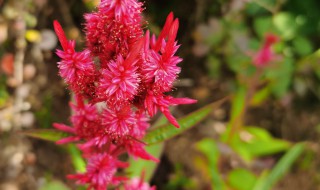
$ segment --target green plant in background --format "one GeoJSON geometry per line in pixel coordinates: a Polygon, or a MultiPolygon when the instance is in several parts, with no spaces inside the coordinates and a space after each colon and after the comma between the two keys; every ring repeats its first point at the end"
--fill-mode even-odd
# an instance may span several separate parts
{"type": "Polygon", "coordinates": [[[51,128],[53,121],[54,121],[52,117],[52,105],[53,101],[51,96],[49,95],[47,95],[43,98],[45,99],[41,102],[44,102],[42,107],[37,111],[36,110],[35,115],[36,116],[38,123],[39,121],[39,126],[41,126],[41,128],[51,128]]]}
{"type": "MultiPolygon", "coordinates": [[[[210,18],[206,25],[200,25],[197,29],[195,38],[196,42],[195,51],[198,55],[207,57],[207,65],[209,69],[209,75],[220,78],[221,68],[225,62],[228,67],[236,76],[243,75],[247,76],[253,73],[255,69],[250,62],[252,51],[256,51],[259,47],[259,43],[266,33],[274,33],[282,40],[274,46],[274,50],[281,55],[272,67],[265,69],[264,80],[269,83],[263,87],[263,93],[266,99],[271,95],[277,98],[282,98],[289,93],[296,93],[302,96],[310,91],[319,97],[319,86],[310,81],[314,81],[313,76],[317,77],[316,81],[319,81],[319,65],[316,60],[319,56],[315,48],[319,39],[320,28],[316,26],[320,17],[317,9],[319,2],[315,0],[311,0],[306,3],[296,0],[287,1],[277,0],[257,0],[243,4],[240,10],[231,10],[222,18],[210,18]]],[[[240,79],[228,81],[233,84],[240,79]]]]}
{"type": "Polygon", "coordinates": [[[206,158],[205,161],[197,158],[196,162],[205,162],[205,164],[199,164],[201,169],[210,176],[211,185],[213,189],[223,190],[225,189],[248,190],[269,190],[285,175],[296,160],[303,152],[305,145],[301,143],[294,144],[284,140],[275,138],[266,130],[262,128],[253,126],[245,126],[245,117],[248,107],[258,105],[265,100],[266,96],[265,88],[261,90],[257,90],[257,85],[262,81],[261,76],[267,72],[261,65],[255,68],[255,73],[249,75],[239,74],[241,79],[236,88],[236,91],[231,102],[230,120],[227,125],[219,140],[205,139],[197,143],[198,150],[204,154],[206,158]],[[230,171],[224,179],[219,169],[219,161],[221,158],[219,144],[229,147],[244,161],[248,168],[254,159],[257,159],[263,156],[267,156],[286,151],[285,154],[271,170],[265,170],[258,175],[254,173],[249,169],[239,168],[235,168],[230,171]]]}
{"type": "Polygon", "coordinates": [[[7,101],[9,97],[9,95],[6,89],[6,85],[5,84],[6,78],[4,76],[0,76],[1,77],[0,80],[0,108],[5,105],[5,104],[7,101]]]}
{"type": "Polygon", "coordinates": [[[299,143],[290,148],[272,169],[263,171],[259,176],[247,169],[241,168],[232,169],[224,179],[222,178],[221,173],[218,168],[219,164],[219,150],[218,146],[214,140],[210,139],[204,139],[197,143],[198,150],[202,152],[206,157],[206,161],[202,160],[196,160],[199,162],[206,162],[206,166],[210,167],[201,167],[210,177],[212,183],[212,188],[218,190],[230,189],[241,190],[270,190],[288,171],[293,164],[297,159],[303,152],[306,146],[302,143],[299,143]]]}
{"type": "MultiPolygon", "coordinates": [[[[303,5],[298,1],[283,2],[285,1],[258,0],[244,5],[245,14],[238,12],[232,12],[221,19],[211,19],[208,24],[197,29],[197,34],[202,36],[198,42],[200,46],[204,44],[206,48],[201,47],[207,54],[207,61],[210,75],[215,79],[219,79],[223,62],[234,74],[234,79],[229,81],[232,87],[230,90],[233,96],[229,121],[219,140],[205,139],[199,142],[196,147],[205,155],[206,159],[195,159],[204,173],[209,174],[213,189],[260,190],[267,190],[272,188],[287,172],[301,154],[306,146],[302,143],[295,144],[281,139],[275,138],[266,130],[257,126],[246,126],[245,117],[249,108],[263,105],[268,99],[275,98],[280,99],[291,93],[296,93],[300,95],[305,95],[308,89],[319,97],[317,84],[310,84],[306,72],[318,76],[319,68],[317,61],[319,57],[318,51],[314,52],[314,44],[309,37],[320,32],[311,22],[307,21],[310,15],[320,17],[319,13],[315,11],[317,2],[312,0],[303,5]],[[261,66],[254,64],[256,56],[262,51],[255,53],[261,46],[259,42],[268,33],[275,33],[281,40],[272,47],[276,53],[270,63],[261,66]],[[233,168],[228,173],[226,177],[222,176],[219,163],[221,157],[219,145],[230,147],[245,163],[246,167],[233,168]],[[286,152],[272,168],[255,174],[250,167],[253,161],[263,157],[282,152],[286,152]],[[205,169],[203,162],[210,167],[205,169]],[[212,30],[213,26],[216,30],[212,30]]],[[[201,48],[196,47],[196,54],[201,48]]]]}

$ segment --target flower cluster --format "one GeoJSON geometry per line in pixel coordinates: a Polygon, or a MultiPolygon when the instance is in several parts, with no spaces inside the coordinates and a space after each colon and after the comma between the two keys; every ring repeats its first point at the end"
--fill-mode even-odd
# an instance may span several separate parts
{"type": "MultiPolygon", "coordinates": [[[[75,51],[75,42],[67,39],[61,26],[58,22],[54,20],[54,28],[63,50],[57,50],[57,54],[62,60],[58,62],[59,74],[63,78],[74,95],[75,103],[69,105],[74,110],[71,119],[72,126],[57,123],[53,126],[72,135],[57,142],[66,143],[73,142],[77,143],[87,161],[87,169],[85,173],[68,176],[81,184],[88,184],[90,189],[105,190],[110,183],[115,185],[127,179],[123,176],[116,176],[118,169],[125,168],[129,164],[118,160],[121,154],[126,153],[131,156],[154,161],[159,161],[144,150],[145,145],[142,140],[149,126],[148,120],[160,110],[174,126],[179,127],[178,123],[169,110],[169,106],[194,103],[197,101],[186,98],[175,98],[166,94],[173,89],[173,84],[181,69],[176,65],[183,60],[175,54],[179,46],[176,40],[179,23],[171,12],[167,18],[164,27],[158,37],[151,35],[149,31],[144,32],[141,14],[143,4],[134,0],[102,0],[96,12],[85,15],[85,28],[87,48],[80,52],[75,51]]],[[[139,189],[139,183],[144,189],[149,189],[141,182],[132,182],[138,185],[135,189],[139,189]]],[[[134,189],[132,185],[127,185],[128,189],[134,189]]]]}

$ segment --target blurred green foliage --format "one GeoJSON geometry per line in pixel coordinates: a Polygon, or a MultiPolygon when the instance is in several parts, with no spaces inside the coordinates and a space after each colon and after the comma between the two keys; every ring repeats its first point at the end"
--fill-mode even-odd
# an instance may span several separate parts
{"type": "Polygon", "coordinates": [[[225,131],[221,134],[220,139],[204,139],[197,143],[198,150],[203,153],[206,159],[197,159],[196,162],[206,162],[198,167],[210,176],[212,189],[259,190],[265,190],[272,189],[276,183],[280,181],[302,154],[306,152],[301,163],[301,167],[306,168],[314,161],[314,151],[309,150],[305,151],[305,145],[300,143],[296,144],[273,136],[269,131],[258,126],[246,126],[246,115],[249,108],[263,106],[268,100],[277,101],[289,96],[296,97],[305,97],[310,93],[316,96],[320,101],[319,80],[319,67],[320,13],[318,9],[320,2],[316,0],[306,2],[295,0],[286,1],[282,0],[254,0],[249,2],[242,2],[243,7],[228,11],[222,16],[209,17],[206,24],[200,24],[195,32],[195,53],[199,56],[206,58],[208,73],[214,80],[228,80],[229,86],[229,93],[233,95],[228,123],[225,131]],[[276,56],[274,60],[264,67],[256,67],[253,63],[253,58],[262,46],[265,35],[271,33],[279,36],[280,41],[272,47],[276,56]],[[221,154],[221,144],[228,147],[247,164],[243,167],[233,168],[228,171],[227,178],[223,177],[226,172],[221,171],[224,166],[218,161],[225,159],[221,154]],[[271,168],[260,172],[253,171],[251,168],[253,161],[281,153],[285,153],[271,168]],[[234,74],[231,78],[223,76],[226,68],[234,74]]]}
{"type": "MultiPolygon", "coordinates": [[[[239,10],[232,10],[228,12],[222,17],[209,17],[208,23],[204,25],[200,25],[196,31],[196,44],[200,44],[207,49],[201,55],[207,57],[207,62],[208,74],[214,78],[221,77],[222,65],[227,64],[228,68],[237,76],[250,76],[255,72],[255,68],[251,62],[252,57],[258,50],[262,44],[264,36],[268,33],[273,33],[280,37],[280,42],[276,44],[273,48],[279,57],[260,75],[264,80],[268,82],[269,95],[273,95],[278,98],[280,98],[291,92],[295,93],[306,94],[308,89],[319,96],[318,88],[314,86],[310,86],[306,80],[295,80],[300,74],[304,75],[307,67],[309,69],[307,78],[313,75],[318,75],[319,71],[318,66],[314,66],[312,61],[304,60],[308,57],[313,57],[317,47],[319,47],[319,41],[320,25],[319,21],[320,15],[318,9],[319,5],[319,1],[311,0],[306,3],[298,0],[287,1],[279,0],[255,0],[247,3],[243,2],[243,8],[239,10]],[[299,88],[294,88],[294,86],[299,86],[299,88]]],[[[237,83],[240,77],[235,78],[235,80],[229,82],[237,83]]],[[[217,6],[214,2],[212,6],[217,6]]]]}

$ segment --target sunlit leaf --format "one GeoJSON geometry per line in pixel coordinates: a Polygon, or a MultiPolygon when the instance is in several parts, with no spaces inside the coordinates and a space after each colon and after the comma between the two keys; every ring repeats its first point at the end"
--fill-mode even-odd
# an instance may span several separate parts
{"type": "Polygon", "coordinates": [[[295,35],[297,31],[298,27],[294,17],[291,13],[285,12],[280,12],[273,17],[273,23],[280,33],[282,37],[282,39],[288,40],[293,38],[295,35]]]}
{"type": "Polygon", "coordinates": [[[245,127],[241,132],[240,130],[239,134],[234,135],[231,140],[231,146],[244,160],[249,161],[256,157],[270,155],[284,151],[290,148],[290,143],[287,141],[279,139],[274,138],[264,129],[256,127],[245,127]]]}
{"type": "Polygon", "coordinates": [[[255,175],[249,171],[244,169],[234,169],[236,170],[232,170],[228,175],[228,181],[231,186],[237,190],[252,190],[255,184],[257,179],[255,175]]]}
{"type": "Polygon", "coordinates": [[[53,180],[54,181],[50,181],[45,184],[38,189],[40,190],[70,190],[70,188],[69,188],[63,183],[61,181],[53,180]]]}
{"type": "Polygon", "coordinates": [[[72,163],[74,167],[77,172],[85,172],[86,170],[86,163],[82,157],[80,150],[73,144],[69,144],[68,147],[68,151],[71,157],[72,163]]]}

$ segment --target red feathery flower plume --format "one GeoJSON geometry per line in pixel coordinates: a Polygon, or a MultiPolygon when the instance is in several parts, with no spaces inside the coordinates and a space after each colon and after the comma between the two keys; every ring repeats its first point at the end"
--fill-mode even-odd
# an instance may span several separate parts
{"type": "MultiPolygon", "coordinates": [[[[169,14],[163,29],[157,38],[148,31],[144,35],[141,12],[143,4],[134,0],[102,0],[96,12],[85,15],[85,28],[87,48],[80,52],[75,52],[75,41],[67,40],[64,31],[58,22],[54,20],[54,28],[63,49],[56,52],[61,59],[58,63],[59,73],[75,96],[76,103],[70,105],[74,112],[71,118],[71,126],[55,123],[54,127],[72,135],[56,142],[60,144],[73,142],[77,144],[87,161],[87,171],[81,174],[69,175],[71,179],[76,179],[78,184],[88,184],[90,189],[105,190],[108,186],[117,184],[126,178],[115,176],[118,169],[127,167],[129,165],[120,161],[119,156],[124,153],[131,156],[158,162],[159,160],[148,154],[144,149],[145,145],[141,140],[144,136],[149,126],[149,117],[154,116],[159,109],[175,127],[180,126],[169,110],[170,106],[195,103],[197,101],[187,98],[175,98],[166,94],[173,89],[173,84],[181,70],[177,65],[183,60],[175,55],[179,47],[176,38],[179,25],[178,19],[174,19],[173,13],[169,14]]],[[[154,190],[155,188],[141,182],[131,181],[124,189],[139,189],[154,190]]]]}

